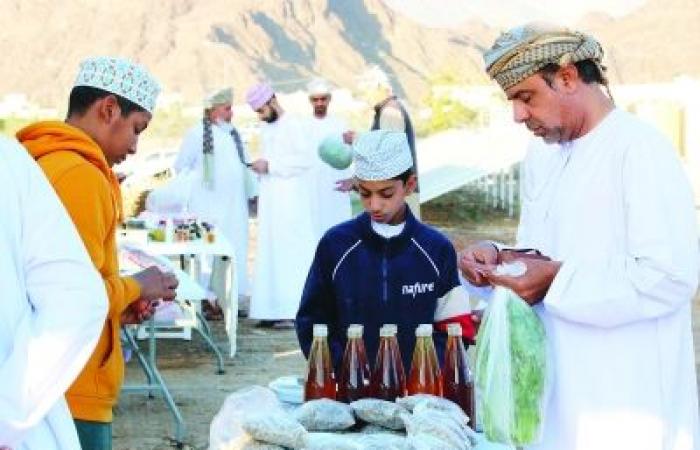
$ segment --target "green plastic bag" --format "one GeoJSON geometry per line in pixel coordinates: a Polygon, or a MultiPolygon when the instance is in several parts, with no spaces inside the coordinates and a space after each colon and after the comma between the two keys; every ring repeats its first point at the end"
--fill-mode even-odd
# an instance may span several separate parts
{"type": "Polygon", "coordinates": [[[342,170],[348,168],[352,162],[352,148],[343,142],[342,137],[333,135],[325,138],[318,147],[318,152],[321,159],[335,169],[342,170]]]}
{"type": "Polygon", "coordinates": [[[477,337],[476,362],[476,381],[479,392],[479,411],[485,436],[490,441],[519,446],[536,443],[541,437],[545,399],[548,386],[547,375],[546,338],[543,324],[529,305],[509,289],[497,287],[487,309],[477,337]]]}

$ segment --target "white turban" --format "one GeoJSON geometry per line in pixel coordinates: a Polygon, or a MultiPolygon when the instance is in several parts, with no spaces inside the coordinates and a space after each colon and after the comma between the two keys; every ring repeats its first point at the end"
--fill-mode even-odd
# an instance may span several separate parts
{"type": "Polygon", "coordinates": [[[331,94],[331,87],[327,81],[321,78],[314,78],[308,83],[307,88],[308,94],[309,96],[320,95],[327,95],[331,94]]]}

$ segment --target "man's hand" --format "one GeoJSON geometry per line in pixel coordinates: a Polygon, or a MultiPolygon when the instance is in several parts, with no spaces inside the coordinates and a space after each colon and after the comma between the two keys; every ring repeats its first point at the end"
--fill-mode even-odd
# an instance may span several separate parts
{"type": "Polygon", "coordinates": [[[354,189],[354,180],[353,178],[349,178],[347,179],[339,180],[335,183],[336,185],[335,190],[341,192],[348,192],[354,189]]]}
{"type": "Polygon", "coordinates": [[[498,264],[507,263],[522,259],[533,259],[549,261],[552,259],[548,257],[532,250],[526,252],[522,251],[518,251],[514,249],[501,249],[498,254],[498,264]]]}
{"type": "Polygon", "coordinates": [[[343,141],[345,144],[352,145],[355,139],[356,135],[355,131],[349,130],[345,132],[344,132],[342,136],[343,137],[343,141]]]}
{"type": "Polygon", "coordinates": [[[492,270],[483,275],[491,284],[503,286],[510,289],[531,305],[541,302],[547,293],[562,264],[561,262],[526,257],[516,259],[526,265],[527,271],[521,276],[515,277],[495,274],[492,270]]]}
{"type": "Polygon", "coordinates": [[[268,174],[269,170],[269,165],[267,160],[263,159],[258,159],[251,164],[250,169],[252,170],[256,173],[260,175],[268,174]]]}
{"type": "Polygon", "coordinates": [[[489,284],[489,280],[484,275],[493,270],[498,262],[498,252],[495,246],[491,243],[487,241],[482,241],[468,247],[459,254],[459,267],[464,277],[472,284],[476,286],[485,286],[489,284]]]}
{"type": "Polygon", "coordinates": [[[130,304],[122,314],[120,320],[122,325],[131,324],[139,324],[151,318],[155,311],[155,307],[156,303],[142,299],[138,299],[130,304]]]}
{"type": "Polygon", "coordinates": [[[140,298],[147,301],[161,299],[166,301],[173,300],[176,295],[176,289],[178,285],[177,277],[171,273],[166,273],[153,266],[133,275],[133,277],[139,284],[141,288],[141,293],[140,298]]]}

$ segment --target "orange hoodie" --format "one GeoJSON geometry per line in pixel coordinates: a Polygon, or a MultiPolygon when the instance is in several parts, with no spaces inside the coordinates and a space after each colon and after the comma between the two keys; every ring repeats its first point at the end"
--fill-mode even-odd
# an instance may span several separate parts
{"type": "Polygon", "coordinates": [[[73,417],[77,419],[101,422],[112,422],[112,407],[116,402],[124,378],[124,367],[119,334],[121,313],[140,296],[140,287],[133,278],[119,276],[116,242],[116,228],[121,218],[121,195],[118,182],[97,143],[81,130],[62,122],[38,122],[18,131],[17,137],[43,169],[71,217],[86,247],[95,266],[102,276],[109,299],[109,312],[97,345],[89,361],[66,395],[73,417]]]}

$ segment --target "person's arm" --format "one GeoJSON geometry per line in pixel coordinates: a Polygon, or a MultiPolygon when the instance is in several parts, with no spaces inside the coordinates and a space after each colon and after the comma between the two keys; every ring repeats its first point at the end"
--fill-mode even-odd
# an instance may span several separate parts
{"type": "Polygon", "coordinates": [[[250,152],[249,152],[247,144],[241,138],[242,154],[243,152],[244,163],[248,163],[251,161],[250,152]]]}
{"type": "Polygon", "coordinates": [[[537,143],[531,143],[528,147],[526,156],[521,164],[520,194],[521,202],[520,218],[517,233],[516,246],[510,246],[501,242],[490,240],[481,241],[470,245],[460,253],[459,259],[460,277],[463,286],[470,295],[488,300],[493,293],[493,288],[486,276],[486,274],[493,270],[500,261],[500,254],[503,249],[522,248],[531,248],[536,245],[534,241],[534,235],[537,231],[537,226],[533,224],[532,212],[530,207],[531,201],[536,192],[534,169],[538,145],[537,143]]]}
{"type": "Polygon", "coordinates": [[[313,324],[326,324],[328,328],[328,338],[331,355],[335,367],[339,365],[344,350],[338,336],[342,336],[343,330],[338,330],[338,320],[336,312],[336,299],[332,283],[331,275],[328,262],[325,256],[324,248],[327,243],[325,238],[320,241],[304,287],[300,304],[296,317],[295,326],[300,346],[306,358],[308,358],[313,338],[313,324]]]}
{"type": "Polygon", "coordinates": [[[54,182],[54,188],[74,223],[95,267],[100,270],[109,299],[109,317],[117,320],[122,312],[140,296],[141,288],[138,282],[132,277],[120,277],[117,267],[106,267],[106,262],[109,256],[107,252],[117,250],[104,248],[109,234],[115,232],[112,226],[113,212],[111,193],[103,175],[95,168],[86,164],[72,168],[54,182]]]}
{"type": "Polygon", "coordinates": [[[405,122],[401,110],[396,106],[391,103],[389,103],[381,110],[379,120],[379,128],[382,130],[405,132],[406,128],[405,122]]]}
{"type": "Polygon", "coordinates": [[[475,337],[476,329],[472,316],[469,301],[469,297],[465,291],[460,285],[460,281],[458,276],[457,257],[455,250],[451,245],[447,245],[441,258],[440,279],[440,296],[437,301],[434,321],[435,329],[443,333],[443,337],[446,336],[447,326],[451,323],[456,323],[460,325],[462,329],[462,336],[471,340],[475,337]]]}
{"type": "Polygon", "coordinates": [[[15,325],[9,352],[0,364],[0,444],[19,449],[25,435],[45,417],[78,375],[94,349],[104,323],[107,310],[107,299],[104,287],[70,219],[43,174],[23,149],[19,149],[18,169],[11,174],[19,191],[19,204],[22,223],[18,274],[26,284],[27,311],[15,325]]]}
{"type": "Polygon", "coordinates": [[[612,327],[660,317],[688,306],[697,288],[698,266],[698,240],[692,194],[684,173],[670,145],[660,138],[648,138],[626,153],[621,175],[623,191],[626,233],[618,237],[625,241],[623,246],[626,250],[600,255],[582,253],[581,257],[568,259],[561,266],[544,300],[544,306],[551,314],[571,321],[603,327],[612,327]]]}

